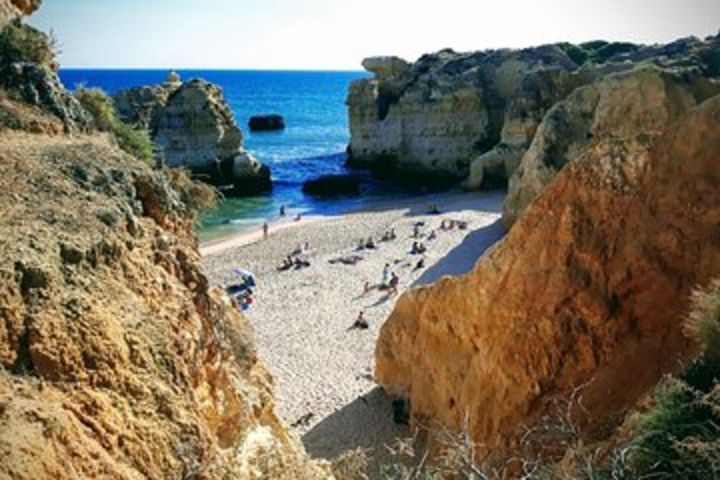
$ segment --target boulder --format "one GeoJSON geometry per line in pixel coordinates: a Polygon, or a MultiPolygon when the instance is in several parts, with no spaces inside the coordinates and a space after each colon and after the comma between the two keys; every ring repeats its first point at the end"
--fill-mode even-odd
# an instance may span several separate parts
{"type": "Polygon", "coordinates": [[[304,193],[315,196],[322,197],[356,196],[361,193],[360,187],[361,183],[360,179],[354,175],[325,175],[318,178],[309,180],[304,183],[302,189],[304,193]]]}
{"type": "Polygon", "coordinates": [[[249,121],[248,124],[250,130],[258,132],[263,131],[273,131],[285,129],[285,123],[284,118],[280,115],[272,114],[270,115],[266,115],[252,116],[249,121]]]}
{"type": "MultiPolygon", "coordinates": [[[[553,398],[567,398],[582,385],[582,408],[573,411],[573,419],[585,438],[603,438],[664,374],[678,370],[699,349],[682,331],[691,291],[720,275],[720,169],[717,164],[720,141],[720,95],[692,110],[692,99],[681,91],[673,94],[675,107],[691,109],[684,115],[669,112],[658,87],[674,85],[650,71],[651,82],[635,82],[635,87],[648,94],[654,107],[634,102],[639,98],[627,88],[616,89],[614,116],[590,116],[584,120],[597,125],[612,118],[614,131],[621,135],[592,138],[530,204],[502,242],[480,259],[470,273],[404,293],[381,330],[377,344],[375,378],[392,395],[409,401],[413,415],[426,425],[436,422],[458,430],[467,425],[471,436],[493,453],[518,455],[519,439],[526,427],[551,411],[553,398]],[[647,131],[658,130],[653,138],[629,134],[640,125],[647,131]]],[[[588,106],[613,110],[602,92],[587,91],[588,106]]],[[[634,77],[613,79],[622,84],[634,77]]]]}
{"type": "Polygon", "coordinates": [[[255,195],[270,191],[272,187],[271,172],[269,168],[258,161],[250,153],[243,151],[235,156],[233,160],[233,170],[232,174],[233,182],[233,187],[236,194],[249,195],[255,195]]]}

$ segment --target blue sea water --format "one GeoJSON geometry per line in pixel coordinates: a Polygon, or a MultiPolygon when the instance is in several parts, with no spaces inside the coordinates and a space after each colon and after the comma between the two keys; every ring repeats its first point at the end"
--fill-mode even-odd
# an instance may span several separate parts
{"type": "MultiPolygon", "coordinates": [[[[368,201],[367,195],[361,199],[320,201],[304,195],[301,190],[303,181],[327,173],[340,173],[344,171],[345,151],[349,138],[347,111],[345,101],[350,83],[365,76],[365,72],[342,72],[179,70],[182,79],[203,78],[220,86],[245,135],[244,147],[271,168],[275,187],[270,195],[247,198],[231,198],[223,200],[217,210],[202,217],[199,232],[202,239],[206,240],[241,230],[253,228],[276,215],[280,205],[286,205],[289,214],[304,213],[329,215],[342,212],[368,201]],[[279,113],[285,117],[287,128],[283,132],[251,133],[246,126],[250,116],[263,113],[279,113]]],[[[110,93],[130,87],[159,83],[165,80],[168,70],[104,70],[62,69],[59,74],[66,87],[73,89],[80,85],[101,88],[110,93]]],[[[387,194],[386,190],[378,189],[377,194],[387,194]]]]}

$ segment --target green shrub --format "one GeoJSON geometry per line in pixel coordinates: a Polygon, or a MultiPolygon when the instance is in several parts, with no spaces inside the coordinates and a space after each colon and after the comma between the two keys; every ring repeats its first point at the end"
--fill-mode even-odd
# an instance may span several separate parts
{"type": "Polygon", "coordinates": [[[87,111],[92,115],[95,125],[99,130],[107,132],[113,132],[119,122],[117,117],[112,99],[102,90],[98,88],[90,88],[80,87],[75,92],[76,97],[84,108],[87,111]]]}
{"type": "Polygon", "coordinates": [[[703,347],[703,354],[680,378],[671,378],[662,383],[655,393],[653,407],[637,419],[634,428],[635,447],[633,459],[636,468],[645,475],[667,475],[671,478],[708,479],[720,477],[720,377],[720,281],[715,281],[706,289],[693,293],[691,310],[686,323],[687,330],[703,347]]]}
{"type": "Polygon", "coordinates": [[[153,143],[147,131],[142,129],[138,129],[124,123],[118,117],[112,100],[105,92],[98,88],[89,89],[82,87],[76,90],[75,95],[85,109],[92,115],[96,128],[102,131],[113,133],[121,149],[141,160],[154,166],[154,150],[153,143]]]}
{"type": "Polygon", "coordinates": [[[169,168],[165,167],[162,172],[166,175],[175,191],[180,195],[180,199],[186,206],[189,211],[195,215],[212,210],[216,207],[219,196],[218,191],[212,186],[206,183],[193,180],[190,176],[188,172],[181,168],[169,168]]]}
{"type": "Polygon", "coordinates": [[[686,329],[690,336],[699,341],[703,348],[704,355],[710,359],[720,359],[720,280],[714,280],[707,289],[694,292],[692,298],[692,302],[693,306],[686,322],[686,329]]]}
{"type": "Polygon", "coordinates": [[[154,157],[154,144],[147,130],[132,127],[122,122],[118,122],[113,131],[121,149],[139,159],[143,161],[151,166],[155,166],[154,157]]]}
{"type": "Polygon", "coordinates": [[[625,42],[612,42],[614,43],[609,43],[595,50],[590,53],[590,59],[596,63],[604,63],[613,57],[620,54],[633,52],[639,49],[637,45],[625,42]]]}
{"type": "Polygon", "coordinates": [[[567,43],[563,43],[559,45],[561,50],[578,66],[583,65],[589,58],[589,54],[585,50],[578,46],[573,44],[567,43]]]}
{"type": "Polygon", "coordinates": [[[54,62],[53,42],[49,36],[28,25],[17,22],[13,22],[0,30],[0,64],[8,64],[16,62],[23,62],[36,63],[42,65],[52,65],[54,62]]]}

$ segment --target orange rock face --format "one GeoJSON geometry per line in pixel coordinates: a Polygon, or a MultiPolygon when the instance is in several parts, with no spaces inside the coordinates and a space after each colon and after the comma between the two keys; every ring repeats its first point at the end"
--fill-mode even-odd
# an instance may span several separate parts
{"type": "Polygon", "coordinates": [[[595,138],[574,161],[567,165],[529,207],[501,243],[479,261],[472,272],[459,278],[445,278],[433,285],[406,293],[384,326],[376,350],[376,379],[391,393],[409,398],[413,414],[458,428],[467,412],[473,438],[501,452],[511,447],[521,426],[533,423],[543,411],[543,400],[593,380],[584,393],[584,405],[590,413],[589,427],[602,427],[611,416],[625,412],[667,372],[674,370],[697,349],[682,335],[681,326],[691,289],[720,274],[720,97],[713,97],[654,139],[595,138]]]}
{"type": "Polygon", "coordinates": [[[321,475],[274,415],[271,378],[256,357],[251,326],[210,287],[202,272],[190,216],[168,179],[127,155],[102,136],[53,137],[0,132],[0,456],[0,478],[24,479],[103,478],[316,478],[321,475]]]}

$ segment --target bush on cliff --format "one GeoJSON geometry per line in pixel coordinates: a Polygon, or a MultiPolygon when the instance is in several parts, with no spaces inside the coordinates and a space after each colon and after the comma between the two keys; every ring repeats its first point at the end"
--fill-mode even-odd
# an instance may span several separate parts
{"type": "Polygon", "coordinates": [[[186,170],[179,168],[166,168],[162,170],[169,180],[174,190],[179,194],[182,201],[186,206],[189,212],[194,215],[209,211],[216,207],[218,199],[218,191],[212,186],[204,182],[194,181],[186,170]]]}
{"type": "Polygon", "coordinates": [[[75,94],[82,105],[93,117],[95,125],[101,131],[113,133],[119,145],[124,151],[149,164],[153,164],[154,154],[153,144],[148,132],[142,129],[138,129],[124,123],[118,118],[112,99],[103,91],[98,88],[89,88],[80,87],[75,94]]]}
{"type": "Polygon", "coordinates": [[[41,65],[49,66],[54,64],[55,43],[51,36],[39,31],[32,27],[18,22],[13,22],[0,30],[0,65],[6,65],[17,62],[22,62],[33,63],[41,65]]]}
{"type": "Polygon", "coordinates": [[[686,323],[689,333],[699,341],[703,348],[702,356],[679,378],[668,378],[658,389],[654,398],[654,406],[636,420],[634,431],[635,443],[633,461],[639,471],[646,475],[664,475],[668,478],[701,479],[719,478],[720,474],[720,377],[720,281],[715,281],[705,290],[698,291],[693,295],[691,312],[686,323]]]}

